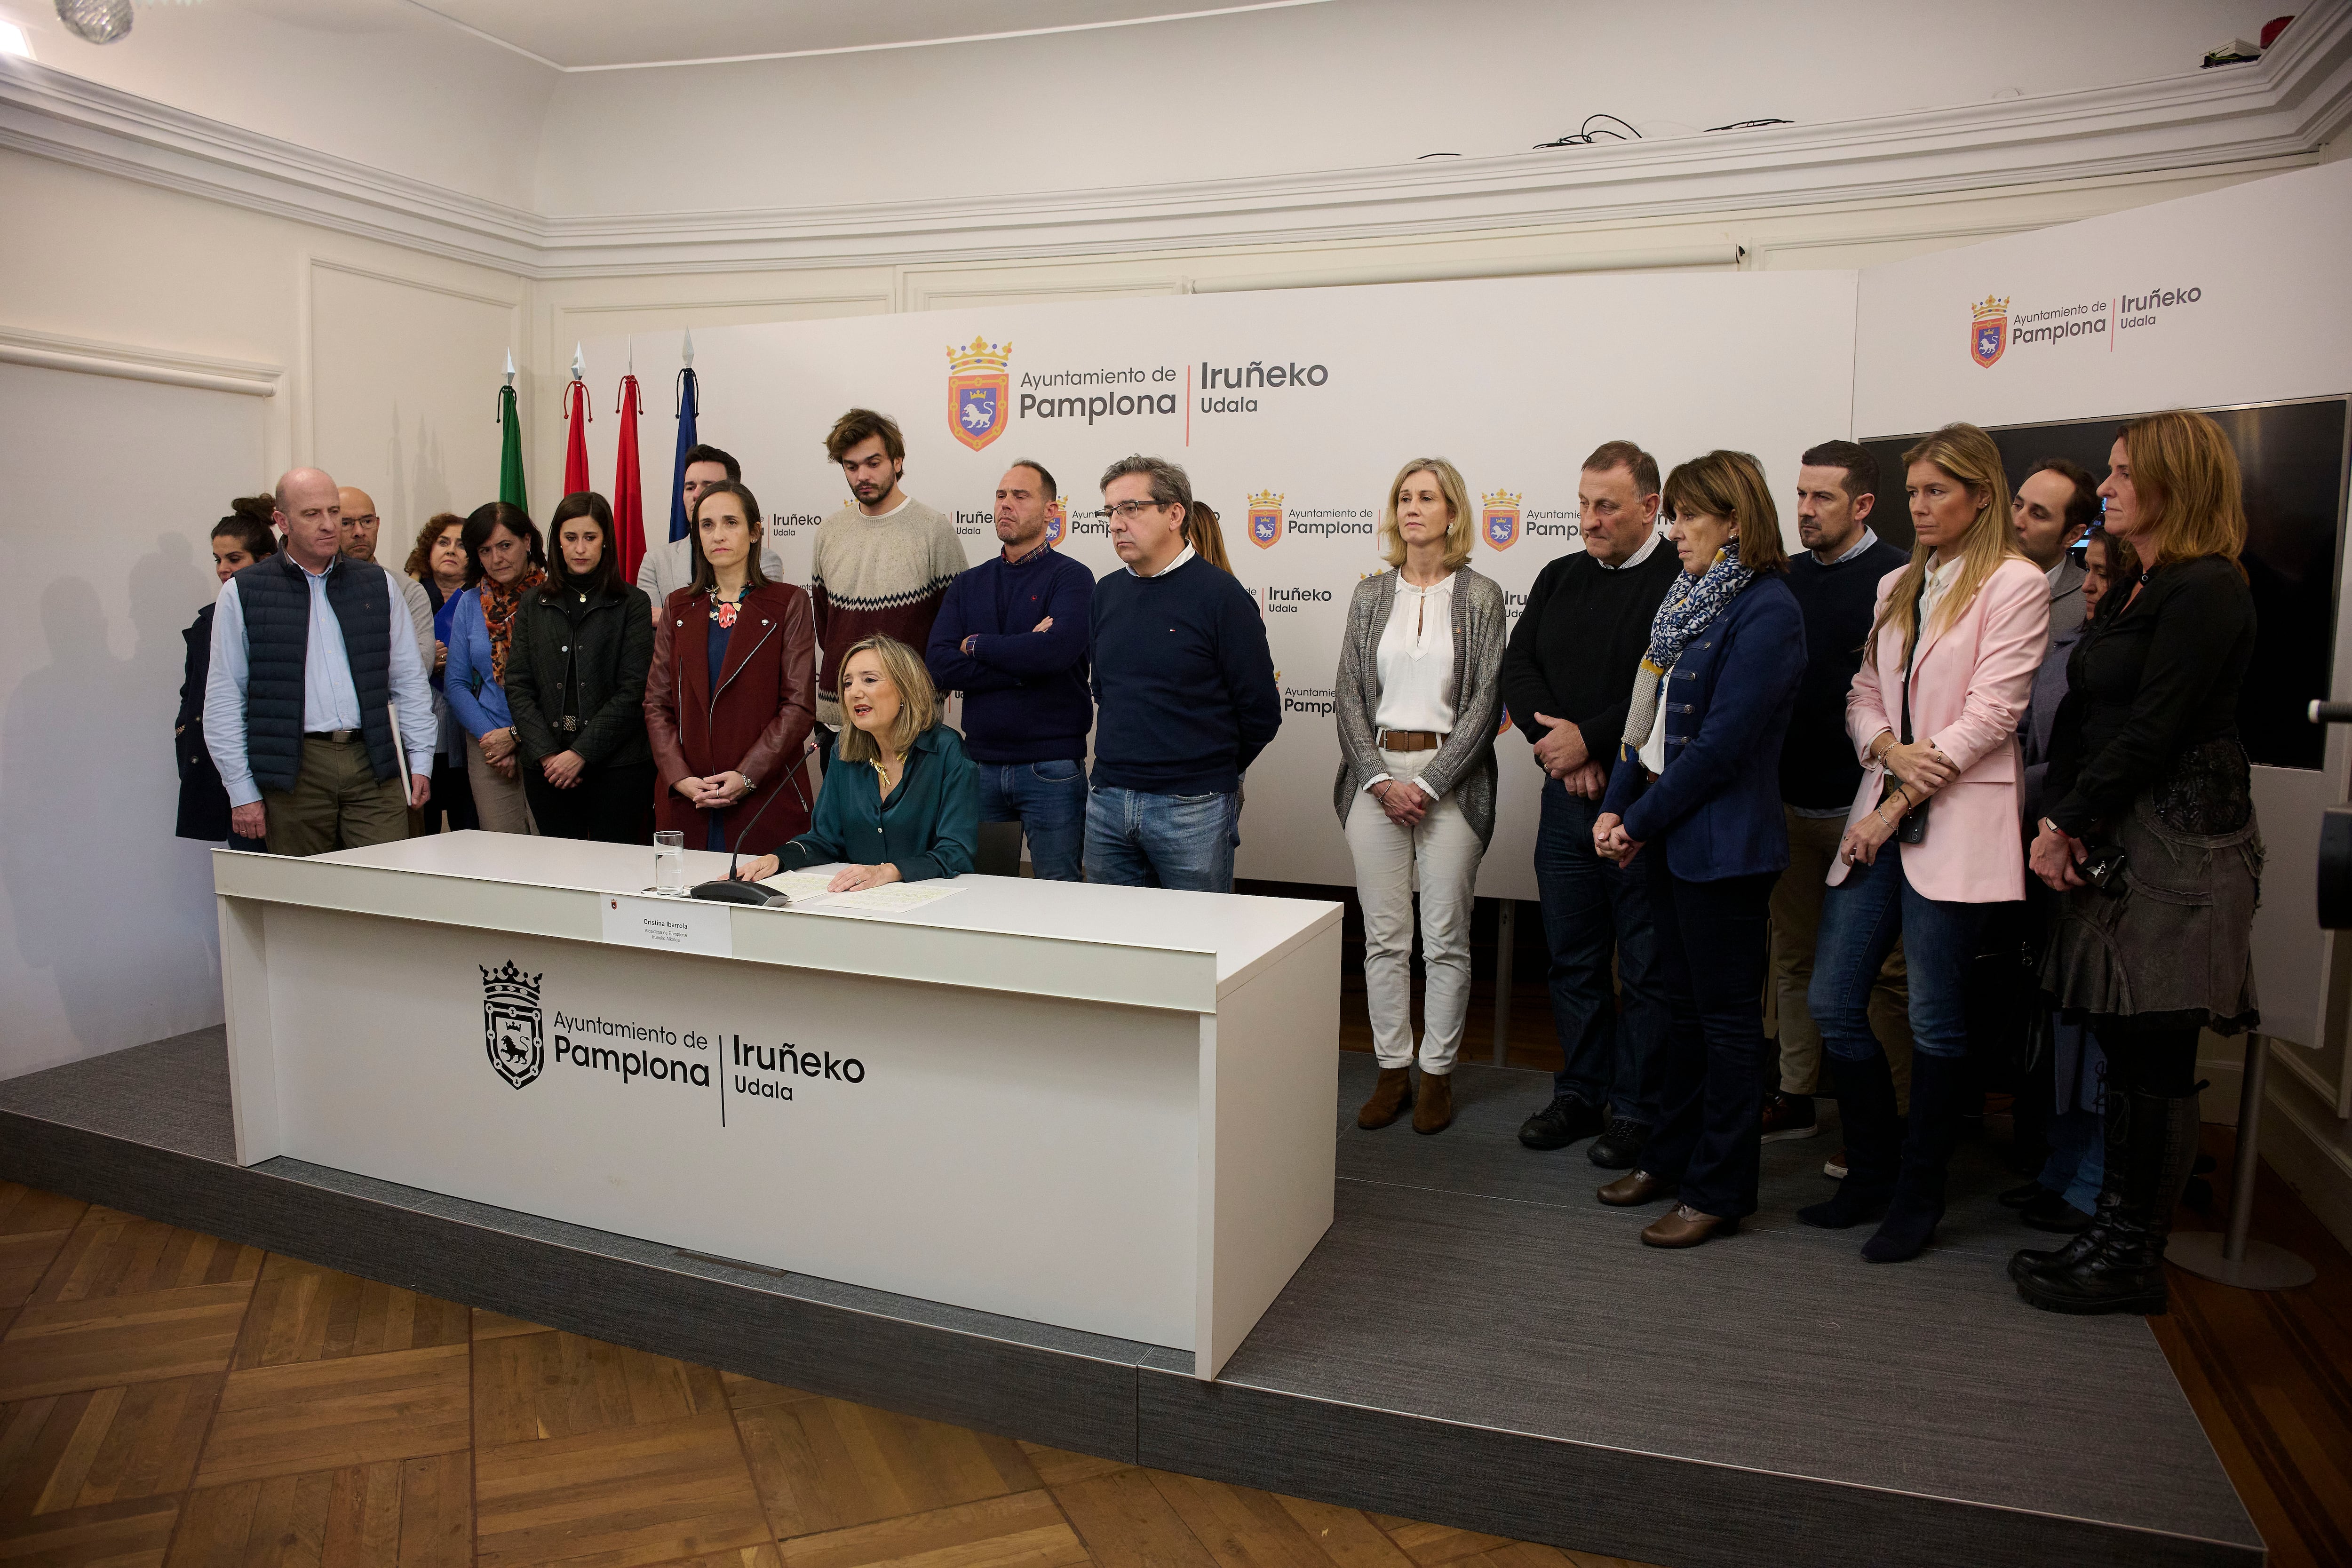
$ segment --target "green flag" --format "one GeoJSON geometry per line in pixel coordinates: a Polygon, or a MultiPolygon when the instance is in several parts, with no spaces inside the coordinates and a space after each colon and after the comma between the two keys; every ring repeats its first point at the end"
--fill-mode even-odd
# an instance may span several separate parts
{"type": "Polygon", "coordinates": [[[516,393],[511,385],[502,388],[499,400],[499,419],[503,428],[499,500],[528,512],[520,434],[516,393]]]}

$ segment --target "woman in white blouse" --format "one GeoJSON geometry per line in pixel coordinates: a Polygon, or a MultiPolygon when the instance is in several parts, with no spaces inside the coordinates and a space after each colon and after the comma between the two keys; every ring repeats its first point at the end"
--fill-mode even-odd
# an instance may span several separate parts
{"type": "Polygon", "coordinates": [[[1358,1117],[1363,1130],[1386,1127],[1411,1107],[1415,1131],[1434,1134],[1454,1119],[1450,1078],[1464,1028],[1471,984],[1469,931],[1476,871],[1492,832],[1496,789],[1494,742],[1500,721],[1499,668],[1505,642],[1504,596],[1497,584],[1468,568],[1477,525],[1461,474],[1444,458],[1416,458],[1400,471],[1384,505],[1380,538],[1391,570],[1359,583],[1352,600],[1339,668],[1335,712],[1342,756],[1334,797],[1354,861],[1366,934],[1366,989],[1380,1071],[1377,1086],[1358,1117]],[[1420,892],[1426,980],[1418,1092],[1413,1083],[1410,964],[1416,882],[1420,892]]]}

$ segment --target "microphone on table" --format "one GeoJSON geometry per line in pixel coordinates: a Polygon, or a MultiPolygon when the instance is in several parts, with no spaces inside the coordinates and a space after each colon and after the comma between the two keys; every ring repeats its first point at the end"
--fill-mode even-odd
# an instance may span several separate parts
{"type": "MultiPolygon", "coordinates": [[[[728,874],[725,878],[698,883],[688,891],[689,899],[750,906],[783,907],[793,902],[788,893],[753,882],[734,879],[742,844],[778,792],[773,792],[735,835],[728,874]]],[[[788,773],[794,792],[807,808],[806,796],[801,792],[798,778],[788,773]]]]}

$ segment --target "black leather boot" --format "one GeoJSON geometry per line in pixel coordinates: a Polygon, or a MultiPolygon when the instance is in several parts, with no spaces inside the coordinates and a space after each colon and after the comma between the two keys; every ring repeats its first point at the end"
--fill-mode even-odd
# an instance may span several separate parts
{"type": "Polygon", "coordinates": [[[2130,1095],[2120,1202],[2108,1213],[2103,1192],[2099,1245],[2074,1262],[2028,1268],[2019,1282],[2020,1292],[2030,1303],[2049,1310],[2083,1315],[2125,1312],[2160,1316],[2168,1310],[2163,1259],[2173,1216],[2193,1167],[2200,1124],[2197,1095],[2171,1098],[2136,1092],[2130,1095]]]}
{"type": "Polygon", "coordinates": [[[1862,1247],[1862,1256],[1870,1262],[1901,1262],[1916,1258],[1931,1238],[1944,1214],[1947,1169],[1960,1127],[1965,1101],[1979,1094],[1965,1058],[1931,1056],[1923,1051],[1914,1057],[1907,1133],[1894,1195],[1880,1230],[1862,1247]]]}
{"type": "Polygon", "coordinates": [[[1848,1171],[1831,1199],[1798,1209],[1800,1222],[1822,1228],[1843,1229],[1874,1221],[1885,1214],[1899,1169],[1902,1130],[1889,1064],[1883,1051],[1863,1061],[1830,1056],[1828,1059],[1846,1146],[1848,1171]]]}
{"type": "Polygon", "coordinates": [[[2105,1094],[2103,1116],[2103,1183],[2095,1207],[2092,1225],[2062,1247],[2052,1249],[2021,1249],[2012,1256],[2007,1270],[2013,1282],[2022,1285],[2029,1273],[2042,1268],[2071,1268],[2096,1253],[2105,1241],[2105,1228],[2124,1200],[2124,1179],[2127,1164],[2132,1096],[2115,1087],[2105,1094]]]}

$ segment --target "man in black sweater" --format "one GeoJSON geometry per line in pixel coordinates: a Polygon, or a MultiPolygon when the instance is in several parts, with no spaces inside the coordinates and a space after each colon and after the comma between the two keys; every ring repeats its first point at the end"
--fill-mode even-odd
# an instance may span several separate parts
{"type": "MultiPolygon", "coordinates": [[[[1881,541],[1867,524],[1881,480],[1877,460],[1867,448],[1849,441],[1829,441],[1804,452],[1799,471],[1797,514],[1803,552],[1791,556],[1787,579],[1803,611],[1808,657],[1781,753],[1780,780],[1791,859],[1770,900],[1771,965],[1780,1046],[1780,1084],[1764,1100],[1762,1138],[1768,1142],[1809,1137],[1820,1130],[1813,1100],[1822,1064],[1822,1038],[1810,1016],[1807,998],[1826,882],[1864,773],[1846,727],[1846,700],[1872,625],[1878,584],[1908,563],[1906,552],[1881,541]]],[[[1907,1091],[1911,1047],[1904,962],[1899,941],[1884,965],[1868,1009],[1874,1028],[1886,1051],[1902,1096],[1907,1091]]]]}
{"type": "Polygon", "coordinates": [[[1579,480],[1580,529],[1586,548],[1551,561],[1539,573],[1505,651],[1501,678],[1507,709],[1545,773],[1534,862],[1549,956],[1549,986],[1562,1058],[1550,1103],[1526,1121],[1518,1138],[1528,1148],[1548,1150],[1595,1137],[1588,1156],[1603,1168],[1630,1168],[1662,1113],[1661,1054],[1668,1025],[1644,871],[1624,869],[1595,854],[1592,827],[1627,719],[1633,683],[1657,610],[1681,565],[1657,528],[1660,473],[1654,458],[1630,441],[1610,441],[1588,457],[1579,480]],[[1612,992],[1612,952],[1623,1012],[1612,992]]]}
{"type": "Polygon", "coordinates": [[[1125,566],[1099,579],[1092,601],[1091,660],[1097,704],[1095,763],[1087,802],[1084,860],[1088,881],[1230,893],[1241,775],[1280,729],[1280,700],[1264,623],[1253,596],[1230,574],[1197,555],[1182,535],[1192,496],[1183,469],[1161,459],[1134,455],[1111,466],[1101,479],[1111,540],[1125,566]]]}

